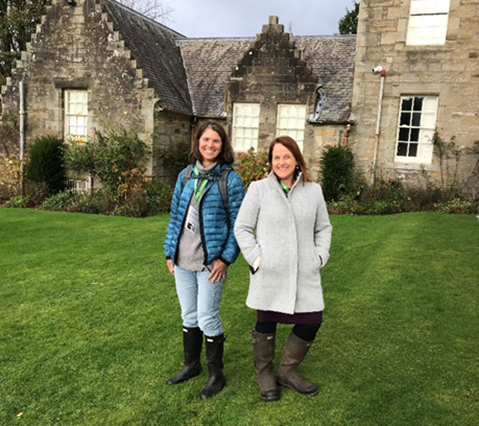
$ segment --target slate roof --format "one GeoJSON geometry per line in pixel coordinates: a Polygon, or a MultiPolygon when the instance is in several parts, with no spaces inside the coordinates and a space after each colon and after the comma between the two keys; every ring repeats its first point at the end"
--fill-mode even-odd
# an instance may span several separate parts
{"type": "Polygon", "coordinates": [[[313,36],[295,37],[291,38],[296,42],[296,47],[302,51],[301,56],[313,70],[314,73],[318,76],[322,89],[326,96],[326,100],[319,122],[341,122],[349,120],[350,114],[350,106],[352,94],[354,65],[354,56],[356,45],[356,36],[347,35],[345,36],[313,36]]]}
{"type": "Polygon", "coordinates": [[[112,0],[104,0],[104,5],[114,25],[114,29],[120,33],[126,47],[131,51],[133,59],[135,59],[139,68],[143,69],[145,78],[148,78],[151,87],[155,89],[160,99],[161,107],[173,111],[192,115],[192,106],[184,67],[182,61],[180,51],[175,41],[186,37],[112,0]]]}
{"type": "Polygon", "coordinates": [[[178,41],[185,66],[193,105],[193,110],[196,115],[217,117],[222,115],[224,110],[224,85],[229,79],[236,66],[255,38],[224,39],[217,38],[213,39],[187,39],[178,41]]]}
{"type": "MultiPolygon", "coordinates": [[[[224,85],[247,50],[255,41],[254,37],[237,39],[182,39],[178,41],[185,66],[192,100],[194,114],[202,116],[221,116],[224,109],[224,85]]],[[[343,122],[349,120],[352,89],[354,58],[356,36],[296,36],[291,39],[296,43],[296,47],[302,51],[301,56],[313,70],[318,77],[323,90],[327,98],[319,122],[343,122]]]]}
{"type": "MultiPolygon", "coordinates": [[[[104,4],[114,25],[115,30],[119,31],[127,48],[131,50],[133,58],[137,60],[138,67],[144,70],[144,76],[149,79],[151,87],[156,89],[162,107],[172,111],[205,117],[221,117],[224,113],[224,86],[244,54],[257,38],[218,38],[190,39],[112,0],[104,0],[104,4]]],[[[296,36],[290,37],[301,52],[301,56],[313,70],[318,77],[327,98],[319,122],[343,122],[349,119],[353,80],[354,55],[356,36],[296,36]]]]}

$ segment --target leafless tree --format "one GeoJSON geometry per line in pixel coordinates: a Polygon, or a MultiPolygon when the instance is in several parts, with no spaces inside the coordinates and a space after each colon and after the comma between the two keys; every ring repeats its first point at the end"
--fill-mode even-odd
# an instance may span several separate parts
{"type": "Polygon", "coordinates": [[[135,10],[145,16],[158,22],[164,23],[168,20],[168,16],[174,9],[171,4],[173,0],[116,0],[120,3],[130,8],[135,10]]]}

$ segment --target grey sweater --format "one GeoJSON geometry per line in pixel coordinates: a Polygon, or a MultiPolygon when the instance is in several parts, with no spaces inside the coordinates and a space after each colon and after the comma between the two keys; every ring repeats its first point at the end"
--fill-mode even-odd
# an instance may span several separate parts
{"type": "MultiPolygon", "coordinates": [[[[195,195],[192,196],[187,214],[187,219],[185,225],[181,231],[178,248],[177,266],[183,269],[191,271],[202,271],[205,269],[204,260],[204,251],[201,243],[200,228],[201,224],[198,223],[198,227],[188,226],[188,219],[193,214],[195,209],[198,213],[199,205],[203,194],[202,192],[195,202],[195,195]]],[[[207,168],[204,168],[201,163],[197,161],[195,165],[200,175],[207,177],[211,170],[215,167],[217,163],[215,163],[207,168]]],[[[197,179],[197,188],[199,189],[204,180],[202,179],[197,179]]]]}

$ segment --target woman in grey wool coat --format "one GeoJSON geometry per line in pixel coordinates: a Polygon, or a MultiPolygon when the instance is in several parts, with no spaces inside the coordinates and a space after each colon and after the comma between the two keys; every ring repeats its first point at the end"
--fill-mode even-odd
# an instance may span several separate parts
{"type": "Polygon", "coordinates": [[[235,228],[235,235],[244,257],[250,266],[250,284],[246,304],[257,311],[257,320],[252,336],[253,353],[261,399],[265,401],[276,401],[280,397],[277,383],[306,395],[316,395],[318,391],[315,385],[298,376],[297,368],[308,352],[322,323],[322,313],[324,306],[319,269],[328,262],[332,230],[321,186],[309,180],[305,162],[297,143],[291,137],[283,136],[272,141],[268,154],[271,171],[267,178],[251,183],[237,217],[235,228]],[[294,325],[283,349],[280,365],[276,377],[273,363],[275,348],[276,327],[278,323],[294,325]]]}

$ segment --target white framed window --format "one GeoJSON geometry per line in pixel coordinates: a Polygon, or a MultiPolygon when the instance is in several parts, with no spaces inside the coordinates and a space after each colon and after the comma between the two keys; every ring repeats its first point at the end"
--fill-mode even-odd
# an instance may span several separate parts
{"type": "Polygon", "coordinates": [[[67,90],[64,92],[65,96],[65,135],[79,137],[87,137],[87,122],[88,100],[88,95],[86,90],[67,90]]]}
{"type": "Polygon", "coordinates": [[[69,179],[67,181],[67,187],[68,189],[72,189],[80,192],[84,192],[87,191],[89,186],[87,181],[69,179]]]}
{"type": "Polygon", "coordinates": [[[448,22],[448,17],[450,5],[450,0],[411,0],[410,14],[409,18],[406,45],[445,45],[448,22]]]}
{"type": "Polygon", "coordinates": [[[395,161],[400,162],[430,164],[432,160],[433,148],[432,140],[435,128],[438,98],[435,96],[403,96],[401,100],[396,154],[395,161]]]}
{"type": "Polygon", "coordinates": [[[258,142],[259,127],[260,103],[235,103],[233,107],[233,125],[232,140],[234,151],[245,152],[252,148],[257,152],[258,142]]]}
{"type": "Polygon", "coordinates": [[[306,105],[282,104],[278,104],[277,113],[276,137],[283,136],[289,136],[295,140],[302,152],[303,149],[304,133],[306,118],[306,105]]]}

